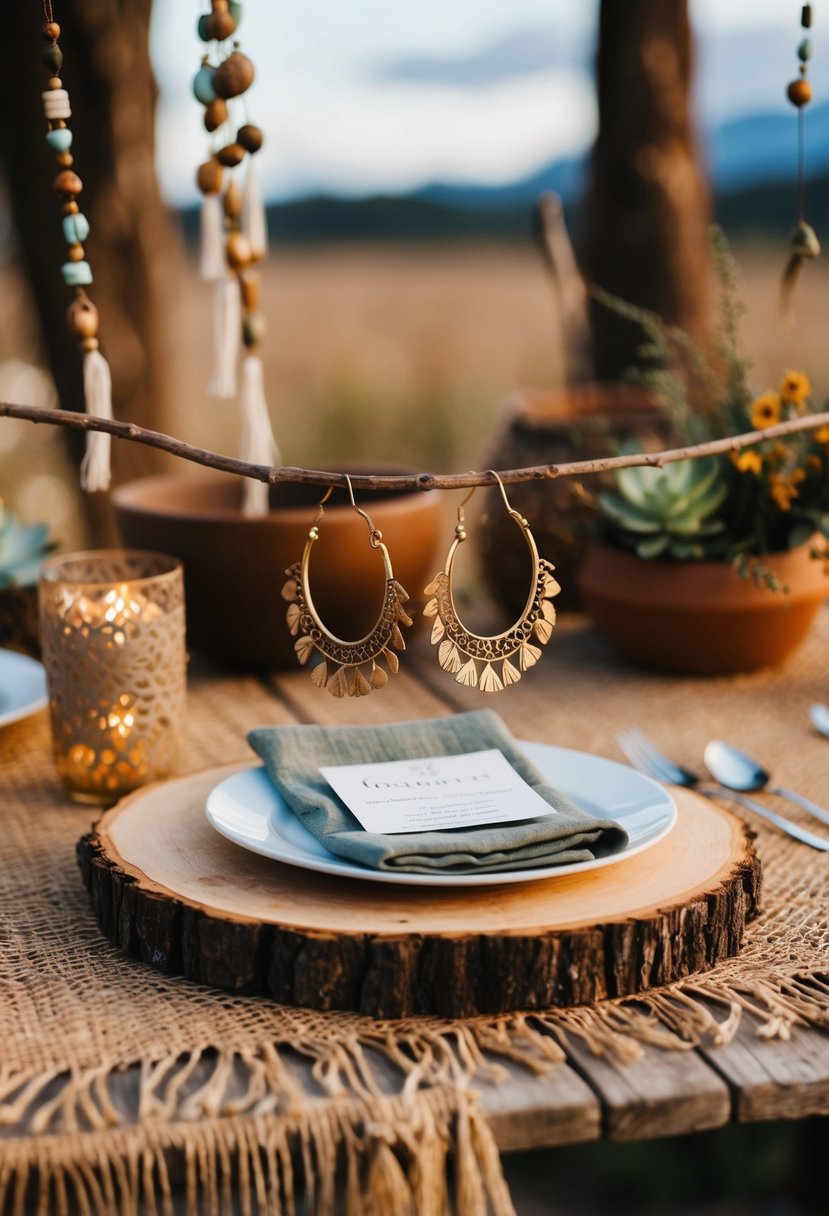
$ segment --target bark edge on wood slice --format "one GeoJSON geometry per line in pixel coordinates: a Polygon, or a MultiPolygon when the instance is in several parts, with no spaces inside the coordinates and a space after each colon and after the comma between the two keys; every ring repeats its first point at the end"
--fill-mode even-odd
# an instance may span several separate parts
{"type": "Polygon", "coordinates": [[[286,866],[246,851],[220,837],[207,822],[203,808],[210,789],[242,766],[236,764],[145,788],[115,805],[77,845],[78,860],[99,927],[111,943],[160,971],[233,992],[266,995],[282,1003],[324,1010],[352,1010],[383,1019],[428,1014],[456,1017],[576,1005],[642,992],[704,970],[740,951],[746,924],[758,911],[761,873],[750,829],[730,813],[687,790],[674,791],[679,813],[676,828],[653,848],[607,868],[525,884],[457,889],[403,887],[341,879],[286,866]]]}

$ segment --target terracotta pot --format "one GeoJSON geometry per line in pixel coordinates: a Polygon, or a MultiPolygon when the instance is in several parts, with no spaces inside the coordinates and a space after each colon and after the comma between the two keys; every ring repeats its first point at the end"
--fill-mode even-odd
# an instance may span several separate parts
{"type": "Polygon", "coordinates": [[[592,544],[580,572],[580,585],[585,604],[596,626],[621,656],[643,667],[679,673],[726,674],[749,671],[782,663],[804,638],[815,615],[829,592],[829,579],[822,561],[810,559],[808,544],[792,551],[763,557],[762,564],[773,571],[788,594],[756,586],[752,579],[743,579],[729,563],[647,561],[603,544],[592,544]]]}
{"type": "MultiPolygon", "coordinates": [[[[618,444],[634,440],[645,449],[657,450],[669,444],[670,428],[665,415],[640,386],[588,384],[556,390],[534,390],[516,394],[506,403],[510,415],[487,460],[490,467],[513,468],[599,457],[613,451],[618,444]]],[[[597,511],[592,499],[603,479],[590,476],[583,484],[572,478],[542,482],[521,483],[508,488],[511,504],[529,519],[540,553],[555,565],[562,591],[555,604],[560,611],[582,607],[576,577],[590,536],[596,532],[597,511]]],[[[513,619],[519,615],[526,599],[528,577],[523,546],[515,541],[515,528],[503,512],[496,493],[490,492],[486,501],[490,527],[480,533],[479,546],[489,588],[513,619]]]]}
{"type": "MultiPolygon", "coordinates": [[[[213,474],[189,477],[176,474],[142,478],[114,490],[113,501],[118,529],[124,545],[167,552],[183,560],[185,572],[188,641],[193,648],[236,669],[267,671],[298,666],[291,637],[285,623],[286,604],[280,594],[287,567],[300,559],[321,491],[315,486],[283,485],[271,490],[271,511],[263,518],[247,518],[240,514],[241,483],[234,477],[213,474]]],[[[326,626],[341,638],[363,637],[375,622],[382,602],[384,576],[381,555],[370,548],[367,525],[336,493],[334,505],[328,504],[312,558],[311,581],[315,602],[326,626]]],[[[411,492],[357,496],[383,534],[398,578],[416,603],[434,570],[434,551],[441,536],[441,506],[438,493],[411,492]]]]}

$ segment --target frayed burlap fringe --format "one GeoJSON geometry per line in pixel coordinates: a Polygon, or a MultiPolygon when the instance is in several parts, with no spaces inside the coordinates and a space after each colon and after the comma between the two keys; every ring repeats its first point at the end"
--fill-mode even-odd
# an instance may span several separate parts
{"type": "Polygon", "coordinates": [[[434,1020],[382,1023],[347,1015],[305,1014],[309,1026],[300,1040],[235,1051],[215,1051],[208,1047],[141,1063],[134,1110],[116,1097],[118,1068],[106,1063],[83,1071],[25,1076],[0,1066],[0,1125],[27,1128],[25,1138],[0,1140],[0,1213],[70,1216],[75,1211],[95,1216],[119,1211],[171,1214],[174,1185],[186,1195],[187,1213],[295,1213],[298,1192],[315,1216],[356,1216],[509,1215],[513,1211],[500,1166],[496,1145],[468,1087],[499,1083],[506,1074],[499,1057],[541,1075],[565,1059],[572,1040],[621,1067],[641,1056],[644,1044],[677,1051],[730,1042],[747,1014],[761,1038],[789,1038],[793,1026],[829,1027],[829,978],[821,970],[781,972],[743,966],[739,974],[712,972],[638,998],[586,1007],[455,1023],[434,1020]],[[387,1094],[389,1066],[400,1075],[394,1096],[387,1094]]]}
{"type": "MultiPolygon", "coordinates": [[[[174,1216],[173,1196],[184,1196],[188,1216],[229,1216],[233,1213],[296,1216],[299,1211],[321,1216],[434,1216],[456,1212],[458,1216],[514,1216],[494,1140],[472,1097],[463,1090],[442,1087],[410,1097],[363,1100],[352,1098],[279,1114],[269,1109],[266,1096],[244,1115],[221,1109],[194,1122],[158,1122],[149,1118],[136,1125],[4,1141],[0,1150],[0,1211],[15,1216],[112,1216],[116,1213],[146,1213],[150,1216],[174,1216]]],[[[218,1058],[208,1088],[212,1087],[229,1061],[218,1058]]]]}

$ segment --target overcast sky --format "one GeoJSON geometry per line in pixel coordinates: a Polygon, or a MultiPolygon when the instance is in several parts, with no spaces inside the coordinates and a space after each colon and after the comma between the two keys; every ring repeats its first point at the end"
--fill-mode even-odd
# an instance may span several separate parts
{"type": "MultiPolygon", "coordinates": [[[[307,0],[290,5],[281,0],[246,0],[239,38],[256,63],[257,79],[247,97],[247,117],[265,128],[267,143],[258,160],[268,194],[285,198],[317,189],[343,194],[404,191],[436,180],[498,184],[529,174],[556,158],[584,150],[594,135],[596,116],[590,72],[597,4],[590,0],[420,0],[416,8],[384,0],[307,0]]],[[[746,112],[782,110],[785,81],[795,74],[800,5],[792,0],[692,0],[692,14],[699,41],[698,110],[706,123],[715,123],[746,112]]],[[[159,118],[159,166],[164,193],[176,203],[194,201],[193,168],[210,148],[189,86],[204,47],[195,34],[196,19],[208,6],[200,0],[162,0],[154,5],[153,52],[161,90],[159,118]]],[[[824,38],[818,6],[813,81],[829,80],[829,24],[824,38]]]]}

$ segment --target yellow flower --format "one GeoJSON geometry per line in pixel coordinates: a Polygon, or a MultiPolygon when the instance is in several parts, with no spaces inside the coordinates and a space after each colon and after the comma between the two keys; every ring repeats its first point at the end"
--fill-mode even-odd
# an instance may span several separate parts
{"type": "Polygon", "coordinates": [[[807,376],[803,372],[787,371],[780,385],[780,396],[784,403],[798,406],[802,406],[810,396],[811,386],[807,376]]]}
{"type": "Polygon", "coordinates": [[[829,426],[825,425],[813,432],[813,438],[816,443],[826,446],[829,446],[829,426]]]}
{"type": "Polygon", "coordinates": [[[798,496],[797,486],[805,479],[806,475],[804,469],[798,468],[791,473],[787,479],[775,473],[771,474],[769,481],[771,495],[781,511],[790,511],[792,500],[798,496]]]}
{"type": "Polygon", "coordinates": [[[759,476],[762,471],[762,459],[759,453],[755,450],[750,449],[740,452],[732,453],[731,459],[738,471],[742,473],[749,472],[759,476]]]}
{"type": "Polygon", "coordinates": [[[777,393],[769,391],[754,400],[749,407],[752,427],[756,429],[761,429],[775,425],[780,421],[781,411],[781,400],[777,393]]]}

